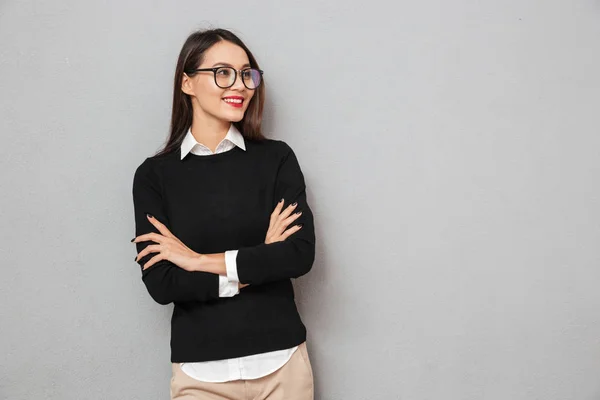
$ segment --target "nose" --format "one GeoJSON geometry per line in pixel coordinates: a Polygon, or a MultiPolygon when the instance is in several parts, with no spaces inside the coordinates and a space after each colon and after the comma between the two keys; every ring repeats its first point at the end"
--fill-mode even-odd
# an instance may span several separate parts
{"type": "Polygon", "coordinates": [[[243,84],[243,80],[241,72],[237,71],[236,74],[237,74],[236,77],[234,84],[229,88],[232,89],[239,90],[243,91],[245,89],[245,85],[243,84]]]}

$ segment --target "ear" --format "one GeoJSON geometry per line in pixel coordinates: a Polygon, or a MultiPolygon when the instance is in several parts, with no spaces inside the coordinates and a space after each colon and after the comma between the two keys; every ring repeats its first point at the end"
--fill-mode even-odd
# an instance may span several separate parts
{"type": "Polygon", "coordinates": [[[193,90],[191,86],[191,81],[190,83],[191,78],[185,73],[183,73],[182,83],[181,90],[185,93],[189,95],[194,95],[193,90]]]}

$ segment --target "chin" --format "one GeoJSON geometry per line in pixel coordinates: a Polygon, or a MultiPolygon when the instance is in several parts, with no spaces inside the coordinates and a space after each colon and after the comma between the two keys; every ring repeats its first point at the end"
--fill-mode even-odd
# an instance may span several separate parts
{"type": "Polygon", "coordinates": [[[232,122],[240,122],[244,117],[244,113],[240,113],[240,115],[238,116],[228,118],[229,121],[232,122]]]}

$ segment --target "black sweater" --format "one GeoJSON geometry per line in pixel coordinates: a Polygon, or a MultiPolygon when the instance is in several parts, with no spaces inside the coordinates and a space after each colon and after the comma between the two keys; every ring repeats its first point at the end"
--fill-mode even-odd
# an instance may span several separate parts
{"type": "MultiPolygon", "coordinates": [[[[218,294],[218,275],[205,272],[189,272],[166,260],[160,261],[142,272],[142,279],[153,299],[160,304],[174,303],[171,325],[171,362],[196,362],[231,358],[289,348],[302,343],[306,338],[306,330],[297,311],[291,280],[307,273],[312,267],[315,255],[315,237],[313,217],[306,198],[304,177],[294,152],[284,141],[269,139],[258,141],[245,139],[246,151],[236,146],[229,151],[208,156],[198,156],[190,153],[181,161],[179,149],[166,155],[148,158],[136,169],[133,181],[133,197],[136,236],[159,231],[146,219],[147,212],[166,225],[170,231],[192,250],[201,254],[217,253],[238,249],[236,263],[240,282],[250,284],[233,297],[220,298],[218,294]],[[302,223],[303,227],[282,242],[264,244],[271,214],[281,197],[285,200],[284,207],[298,201],[295,211],[302,211],[302,215],[291,224],[302,223]]],[[[157,253],[152,253],[139,260],[140,268],[157,253]]],[[[153,242],[136,243],[138,253],[153,242]]]]}

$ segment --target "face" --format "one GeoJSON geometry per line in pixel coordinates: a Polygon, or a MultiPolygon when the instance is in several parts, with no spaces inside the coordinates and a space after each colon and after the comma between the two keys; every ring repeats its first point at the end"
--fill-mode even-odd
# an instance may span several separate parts
{"type": "MultiPolygon", "coordinates": [[[[201,116],[229,122],[238,122],[242,119],[255,90],[247,89],[238,73],[234,86],[224,89],[216,85],[213,71],[199,71],[193,77],[189,77],[184,73],[181,90],[191,96],[194,112],[201,116]],[[241,98],[242,102],[240,107],[239,103],[229,103],[224,99],[228,97],[241,98]]],[[[209,68],[221,66],[231,66],[238,70],[251,66],[248,57],[242,48],[228,41],[220,41],[208,49],[205,53],[204,62],[196,68],[209,68]]]]}

